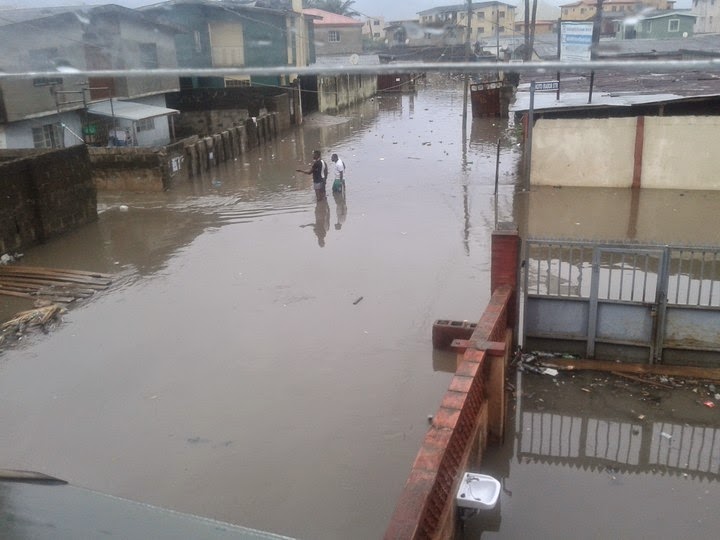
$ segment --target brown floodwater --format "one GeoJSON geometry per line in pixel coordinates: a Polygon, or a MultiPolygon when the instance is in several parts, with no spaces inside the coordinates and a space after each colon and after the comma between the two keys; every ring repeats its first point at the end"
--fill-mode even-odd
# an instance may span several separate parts
{"type": "MultiPolygon", "coordinates": [[[[436,318],[477,319],[489,297],[489,240],[495,217],[495,154],[498,137],[502,148],[498,210],[501,220],[512,220],[517,149],[514,132],[495,120],[472,121],[463,152],[461,83],[444,76],[419,89],[417,95],[382,96],[338,117],[310,117],[303,127],[200,178],[178,184],[164,194],[99,195],[99,221],[25,252],[23,264],[118,273],[117,285],[81,305],[70,308],[59,327],[48,334],[32,334],[0,354],[0,466],[42,471],[94,490],[299,538],[379,538],[385,529],[427,427],[427,416],[435,411],[451,377],[431,347],[431,325],[436,318]],[[309,177],[294,171],[307,166],[315,147],[328,159],[336,151],[347,163],[347,198],[316,205],[309,177]]],[[[4,317],[29,305],[1,296],[4,317]]]]}
{"type": "MultiPolygon", "coordinates": [[[[708,244],[717,230],[713,193],[643,193],[641,201],[621,191],[516,188],[520,151],[516,127],[500,120],[473,119],[462,139],[462,82],[440,75],[421,84],[416,95],[381,96],[337,117],[310,116],[304,126],[200,178],[179,183],[163,194],[99,195],[99,221],[25,252],[24,264],[117,273],[116,285],[68,311],[53,332],[29,334],[0,353],[0,467],[38,470],[93,490],[303,539],[368,539],[382,536],[428,425],[449,383],[455,356],[433,352],[430,337],[435,318],[477,320],[489,298],[490,235],[496,221],[516,221],[524,233],[543,237],[661,239],[672,230],[671,240],[708,244]],[[309,177],[294,172],[306,167],[314,148],[341,155],[347,166],[347,197],[316,204],[309,177]],[[495,198],[495,154],[500,139],[499,196],[495,198]],[[657,217],[663,210],[679,219],[657,217]]],[[[717,425],[715,413],[690,400],[677,406],[667,397],[650,413],[619,411],[608,385],[593,387],[592,403],[579,409],[587,393],[576,388],[574,398],[562,399],[575,380],[567,377],[555,383],[549,377],[520,383],[518,411],[503,448],[490,451],[483,467],[505,480],[500,515],[467,521],[466,538],[497,534],[504,538],[672,538],[684,523],[691,536],[710,536],[720,523],[706,508],[718,495],[716,449],[705,470],[645,466],[636,474],[606,458],[586,469],[582,460],[552,460],[526,441],[525,428],[543,415],[570,416],[570,425],[638,423],[647,446],[669,428],[672,442],[683,440],[677,427],[717,425]],[[673,424],[657,431],[654,421],[673,424]]],[[[31,304],[0,296],[1,319],[31,304]]],[[[586,444],[572,432],[570,445],[586,444]]]]}

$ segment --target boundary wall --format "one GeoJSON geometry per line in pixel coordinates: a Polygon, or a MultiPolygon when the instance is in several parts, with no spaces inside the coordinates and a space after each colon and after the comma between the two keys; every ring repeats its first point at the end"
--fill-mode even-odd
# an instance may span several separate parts
{"type": "Polygon", "coordinates": [[[43,151],[31,150],[0,150],[0,254],[6,253],[39,243],[97,219],[97,192],[92,180],[88,152],[85,146],[76,146],[65,149],[43,151]]]}
{"type": "Polygon", "coordinates": [[[455,537],[458,520],[455,497],[463,472],[479,467],[483,452],[488,443],[502,441],[504,434],[505,412],[505,373],[512,353],[516,306],[517,271],[520,253],[520,240],[516,230],[495,231],[492,240],[492,297],[477,325],[437,321],[433,328],[433,344],[438,347],[450,347],[458,353],[458,366],[455,374],[418,452],[385,534],[385,540],[433,539],[449,540],[455,537]],[[468,339],[461,339],[463,331],[468,339]]]}
{"type": "Polygon", "coordinates": [[[716,156],[720,155],[720,116],[639,116],[638,117],[595,119],[539,119],[533,127],[531,177],[531,185],[625,188],[634,187],[676,189],[720,190],[720,177],[716,173],[716,156]]]}

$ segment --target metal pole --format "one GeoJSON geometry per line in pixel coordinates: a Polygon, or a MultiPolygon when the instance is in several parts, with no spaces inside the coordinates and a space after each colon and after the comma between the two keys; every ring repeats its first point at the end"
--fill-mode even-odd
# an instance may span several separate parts
{"type": "MultiPolygon", "coordinates": [[[[561,56],[560,52],[561,48],[561,38],[562,20],[560,16],[557,25],[557,59],[561,61],[561,56]]],[[[556,100],[560,100],[560,72],[558,69],[557,74],[558,87],[557,89],[556,100]]]]}
{"type": "MultiPolygon", "coordinates": [[[[465,73],[464,81],[462,127],[463,137],[465,140],[467,129],[467,111],[468,105],[469,83],[469,73],[465,73]]],[[[465,61],[468,62],[469,60],[470,46],[471,30],[472,0],[467,0],[467,13],[466,44],[465,61]]]]}
{"type": "Polygon", "coordinates": [[[533,80],[530,87],[530,101],[528,115],[528,132],[526,158],[526,162],[525,166],[526,170],[526,181],[527,189],[530,189],[531,156],[532,154],[532,137],[534,118],[534,107],[535,81],[533,80]]]}

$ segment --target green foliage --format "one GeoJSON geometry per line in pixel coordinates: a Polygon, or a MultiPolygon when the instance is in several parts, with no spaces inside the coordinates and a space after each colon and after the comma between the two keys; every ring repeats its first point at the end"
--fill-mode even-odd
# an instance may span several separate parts
{"type": "Polygon", "coordinates": [[[352,9],[352,6],[355,2],[355,0],[303,0],[303,6],[306,8],[311,8],[320,9],[329,12],[347,16],[355,16],[359,15],[356,11],[352,9]]]}

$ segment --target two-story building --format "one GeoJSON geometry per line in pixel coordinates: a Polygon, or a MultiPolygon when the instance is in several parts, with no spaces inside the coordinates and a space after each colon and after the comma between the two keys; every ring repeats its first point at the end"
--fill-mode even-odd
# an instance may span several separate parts
{"type": "Polygon", "coordinates": [[[469,14],[467,4],[458,4],[435,7],[418,13],[420,27],[424,29],[422,35],[416,37],[408,36],[408,45],[436,44],[438,40],[450,38],[455,45],[456,41],[464,42],[468,25],[470,29],[470,38],[472,42],[485,43],[515,32],[515,6],[506,2],[494,1],[471,3],[469,14]]]}
{"type": "Polygon", "coordinates": [[[358,53],[362,51],[362,39],[364,23],[356,19],[318,9],[304,9],[302,13],[313,17],[314,39],[317,56],[323,56],[358,53]]]}
{"type": "Polygon", "coordinates": [[[691,13],[697,17],[694,29],[695,33],[720,33],[720,3],[715,0],[692,0],[692,4],[691,13]]]}
{"type": "Polygon", "coordinates": [[[85,143],[106,144],[109,136],[126,144],[146,145],[165,144],[170,140],[170,124],[167,118],[176,111],[165,108],[165,93],[179,89],[178,78],[143,75],[120,77],[83,77],[78,71],[172,68],[177,66],[173,35],[175,30],[149,20],[137,11],[113,5],[92,7],[68,8],[37,8],[3,11],[0,28],[0,40],[4,45],[0,68],[7,73],[38,72],[46,75],[28,78],[7,79],[0,82],[0,148],[55,148],[85,143]],[[124,118],[112,110],[105,116],[101,102],[110,103],[111,98],[134,102],[132,119],[124,118]]]}
{"type": "MultiPolygon", "coordinates": [[[[659,10],[672,10],[676,0],[604,0],[602,10],[604,16],[613,16],[628,15],[638,13],[648,8],[659,10]]],[[[561,18],[565,21],[585,21],[593,18],[597,11],[597,0],[580,0],[575,2],[560,5],[561,11],[561,18]]]]}
{"type": "MultiPolygon", "coordinates": [[[[182,68],[228,68],[290,66],[304,67],[310,64],[314,57],[314,47],[309,20],[302,13],[302,0],[270,0],[250,2],[235,0],[225,0],[221,2],[210,0],[169,0],[138,9],[143,13],[159,22],[175,25],[185,30],[175,34],[178,66],[182,68]]],[[[291,76],[229,76],[181,77],[181,87],[186,88],[203,88],[258,85],[285,86],[296,77],[291,76]]]]}
{"type": "Polygon", "coordinates": [[[365,39],[372,41],[382,41],[384,38],[385,18],[381,16],[377,17],[372,17],[368,16],[363,18],[362,35],[365,39]]]}

